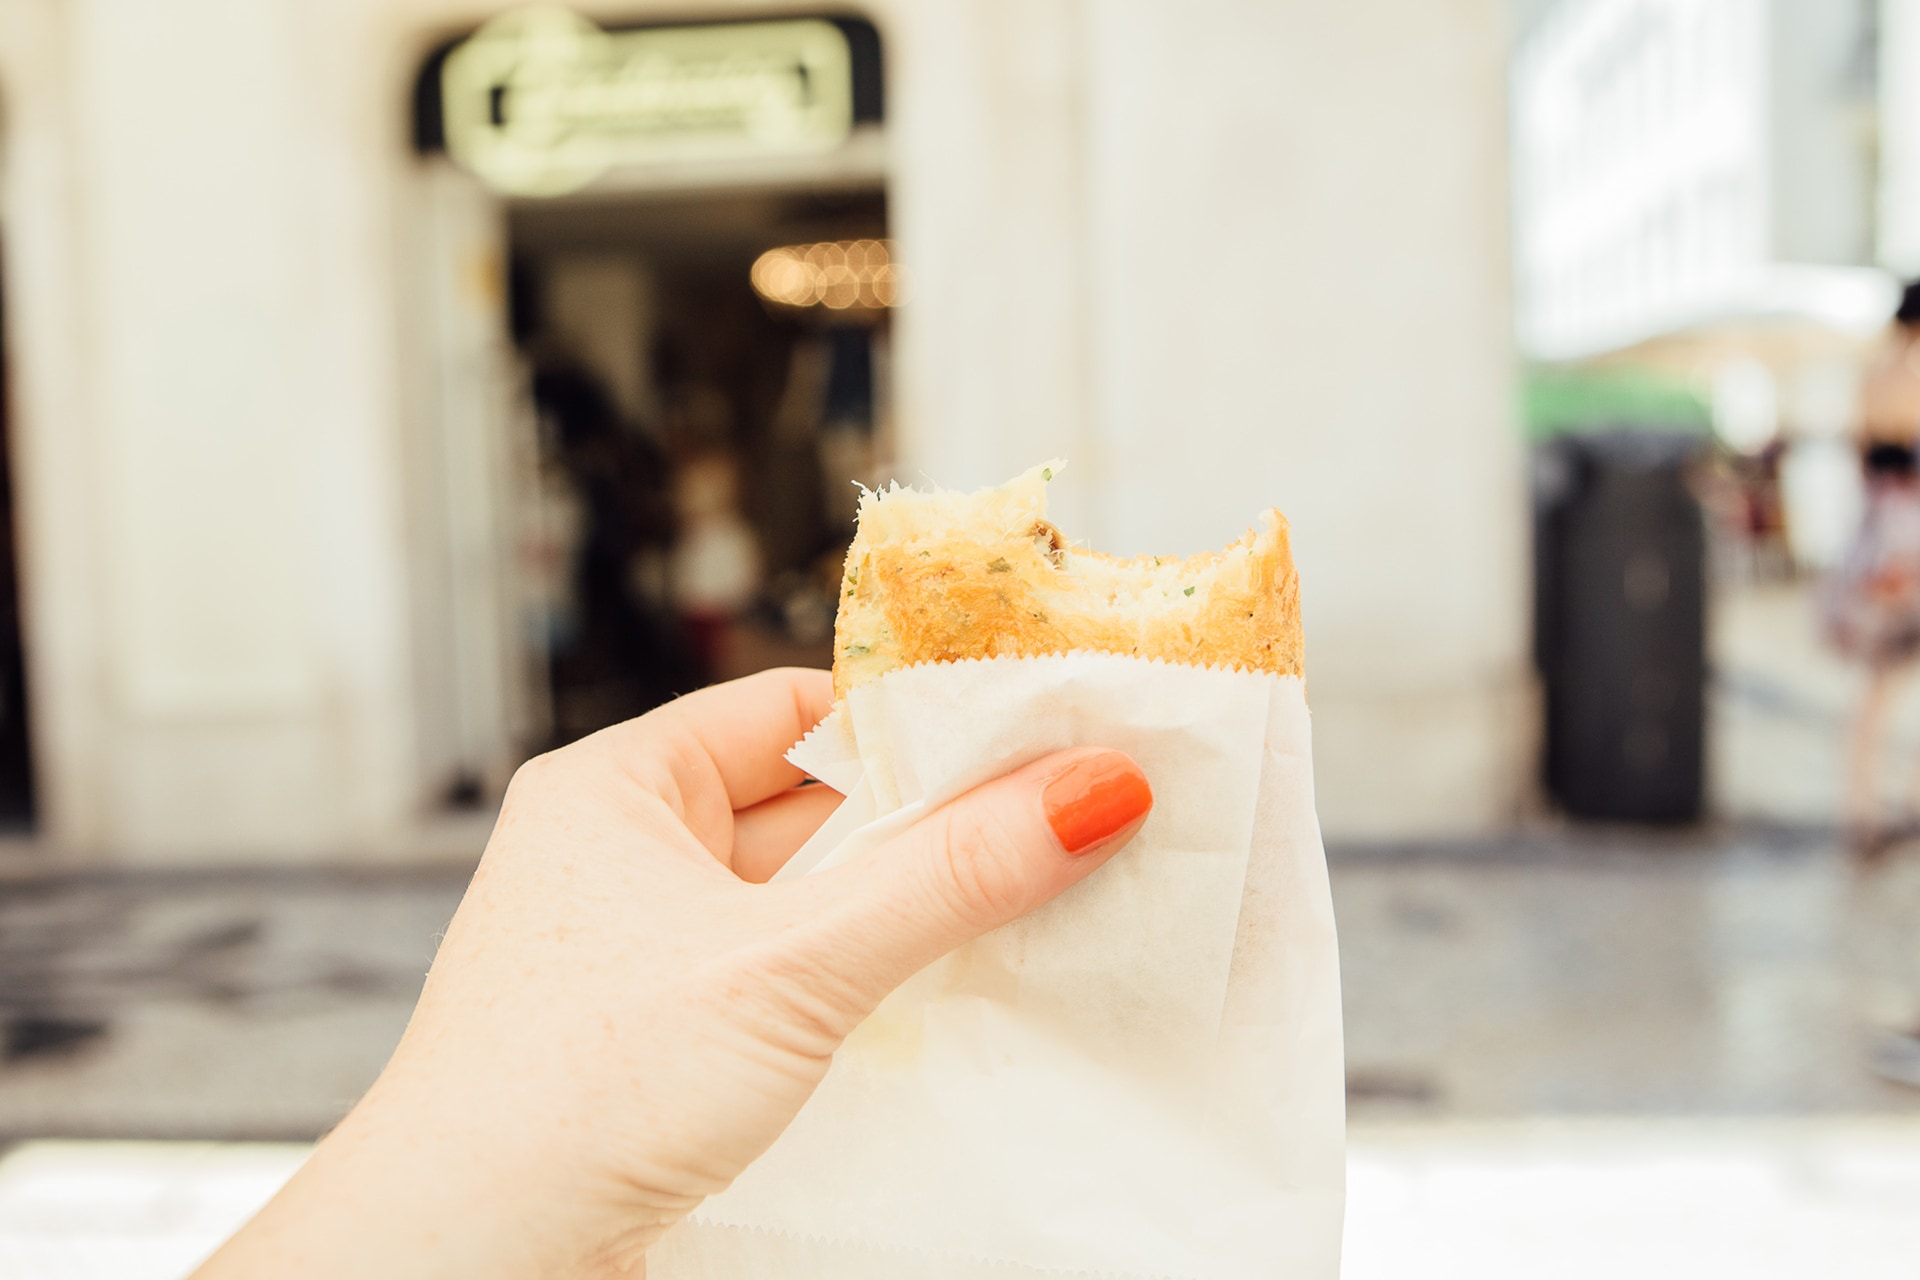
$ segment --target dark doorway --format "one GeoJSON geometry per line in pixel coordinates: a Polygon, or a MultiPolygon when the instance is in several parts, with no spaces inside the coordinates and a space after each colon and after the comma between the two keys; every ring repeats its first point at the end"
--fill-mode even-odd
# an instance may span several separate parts
{"type": "MultiPolygon", "coordinates": [[[[22,831],[31,829],[35,817],[34,794],[22,636],[13,477],[12,392],[7,355],[10,341],[5,322],[5,308],[0,306],[0,830],[22,831]]],[[[0,278],[0,291],[4,291],[5,281],[0,278]]]]}
{"type": "Polygon", "coordinates": [[[534,593],[547,604],[540,628],[549,660],[553,739],[566,742],[701,685],[775,665],[828,665],[841,561],[852,530],[858,482],[872,483],[881,456],[888,317],[884,307],[785,306],[755,292],[754,263],[770,250],[809,245],[884,245],[887,221],[884,192],[875,189],[648,194],[517,202],[509,206],[514,338],[527,368],[538,427],[539,465],[528,526],[549,531],[545,581],[534,593]]]}

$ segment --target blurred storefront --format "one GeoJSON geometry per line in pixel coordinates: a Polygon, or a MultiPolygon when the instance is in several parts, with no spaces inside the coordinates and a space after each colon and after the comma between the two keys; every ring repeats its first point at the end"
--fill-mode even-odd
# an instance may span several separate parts
{"type": "Polygon", "coordinates": [[[1049,455],[1072,460],[1055,493],[1062,527],[1113,551],[1190,551],[1225,541],[1269,502],[1291,517],[1306,588],[1322,817],[1337,835],[1467,834],[1506,826],[1528,797],[1538,725],[1526,657],[1525,516],[1501,221],[1505,8],[1496,2],[1267,5],[886,0],[856,12],[780,4],[583,5],[578,15],[457,0],[0,0],[5,296],[27,676],[44,857],[156,862],[408,857],[449,803],[486,802],[525,753],[701,680],[762,663],[823,657],[817,576],[844,534],[851,479],[989,484],[1049,455]],[[821,110],[763,134],[692,145],[685,119],[622,151],[579,112],[659,113],[679,90],[611,73],[576,94],[552,56],[568,40],[685,71],[721,22],[724,74],[688,98],[713,106],[755,73],[744,40],[810,33],[788,76],[821,110]],[[800,305],[760,256],[781,249],[794,271],[898,272],[899,295],[846,308],[800,305]],[[579,567],[603,544],[615,557],[589,588],[579,567]]]}
{"type": "Polygon", "coordinates": [[[421,442],[413,509],[430,514],[414,544],[429,557],[414,598],[430,712],[430,765],[451,798],[485,799],[528,752],[572,740],[710,682],[778,664],[827,665],[839,572],[860,484],[877,485],[889,454],[888,319],[900,288],[887,237],[884,96],[879,32],[867,20],[806,18],[602,27],[564,9],[514,10],[429,55],[415,84],[413,138],[428,196],[418,238],[427,310],[421,332],[440,429],[421,442]]]}

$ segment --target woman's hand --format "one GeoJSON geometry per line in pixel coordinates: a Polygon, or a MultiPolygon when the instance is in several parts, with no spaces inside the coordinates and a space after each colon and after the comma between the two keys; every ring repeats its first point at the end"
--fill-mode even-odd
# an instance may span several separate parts
{"type": "Polygon", "coordinates": [[[865,858],[821,874],[765,883],[839,802],[838,794],[803,781],[782,753],[829,710],[828,675],[789,669],[713,687],[531,762],[515,776],[482,862],[449,928],[405,1036],[379,1081],[275,1201],[209,1263],[201,1275],[506,1276],[634,1273],[651,1242],[768,1147],[811,1094],[843,1039],[895,986],[950,949],[1038,906],[1090,872],[1137,830],[1152,802],[1144,776],[1126,755],[1094,749],[1058,753],[972,791],[865,858]]]}

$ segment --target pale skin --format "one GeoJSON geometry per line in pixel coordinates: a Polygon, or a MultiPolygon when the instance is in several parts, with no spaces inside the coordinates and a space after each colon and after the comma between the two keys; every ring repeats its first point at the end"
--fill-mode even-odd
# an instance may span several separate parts
{"type": "Polygon", "coordinates": [[[842,1039],[898,984],[947,951],[1048,901],[1102,864],[1136,832],[1151,801],[1136,767],[1120,753],[1086,749],[1049,756],[968,793],[866,857],[825,873],[766,883],[840,801],[828,788],[807,785],[781,754],[830,709],[831,683],[825,672],[775,671],[707,690],[531,762],[516,775],[479,868],[447,932],[403,1040],[376,1083],[284,1190],[196,1274],[203,1280],[245,1276],[398,1278],[644,1275],[647,1248],[769,1146],[814,1090],[842,1039]],[[1086,793],[1081,780],[1098,776],[1106,791],[1086,793]]]}

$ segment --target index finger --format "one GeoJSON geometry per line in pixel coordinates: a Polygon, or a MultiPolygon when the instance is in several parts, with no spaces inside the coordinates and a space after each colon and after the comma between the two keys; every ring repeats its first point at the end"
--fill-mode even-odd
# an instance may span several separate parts
{"type": "MultiPolygon", "coordinates": [[[[831,673],[823,670],[781,667],[691,693],[630,724],[638,729],[650,720],[672,745],[689,744],[710,762],[724,788],[730,810],[744,809],[794,787],[806,775],[785,760],[785,752],[828,714],[833,702],[831,673]]],[[[698,764],[675,749],[671,766],[677,771],[698,764]]]]}

